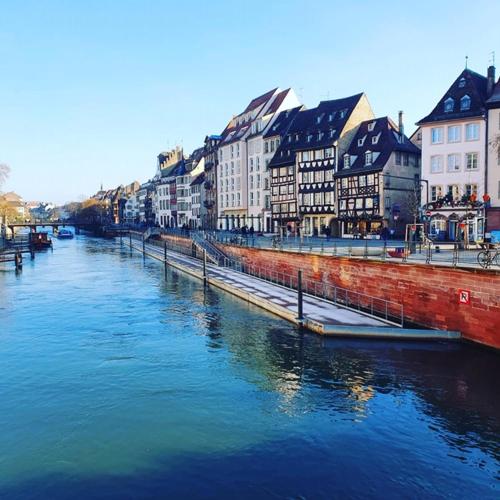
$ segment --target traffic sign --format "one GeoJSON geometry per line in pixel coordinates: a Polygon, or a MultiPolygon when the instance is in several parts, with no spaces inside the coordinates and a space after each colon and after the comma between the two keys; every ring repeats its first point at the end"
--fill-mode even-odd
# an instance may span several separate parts
{"type": "Polygon", "coordinates": [[[470,291],[468,290],[459,289],[459,302],[460,304],[469,305],[470,303],[470,291]]]}

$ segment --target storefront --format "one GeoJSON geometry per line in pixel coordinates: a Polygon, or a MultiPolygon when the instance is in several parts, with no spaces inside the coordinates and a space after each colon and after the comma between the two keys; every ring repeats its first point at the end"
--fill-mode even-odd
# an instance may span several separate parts
{"type": "Polygon", "coordinates": [[[485,221],[484,208],[479,208],[472,210],[454,208],[449,209],[443,208],[430,212],[429,219],[429,236],[433,239],[439,241],[467,241],[471,243],[484,240],[485,221]]]}

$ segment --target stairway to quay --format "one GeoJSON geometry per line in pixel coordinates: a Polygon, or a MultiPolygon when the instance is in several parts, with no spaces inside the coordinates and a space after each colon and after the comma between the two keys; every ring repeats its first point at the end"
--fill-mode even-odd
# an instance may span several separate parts
{"type": "MultiPolygon", "coordinates": [[[[414,324],[406,319],[403,304],[390,297],[386,298],[312,279],[307,268],[293,268],[289,265],[283,270],[272,269],[277,252],[273,252],[273,261],[266,255],[254,255],[256,262],[250,262],[249,255],[235,255],[236,251],[243,250],[223,245],[216,245],[196,236],[192,238],[175,235],[154,235],[131,232],[123,242],[131,248],[201,280],[210,286],[215,286],[309,330],[322,335],[404,339],[437,340],[458,340],[461,336],[460,331],[414,324]]],[[[288,252],[284,258],[288,262],[291,256],[288,252]]]]}

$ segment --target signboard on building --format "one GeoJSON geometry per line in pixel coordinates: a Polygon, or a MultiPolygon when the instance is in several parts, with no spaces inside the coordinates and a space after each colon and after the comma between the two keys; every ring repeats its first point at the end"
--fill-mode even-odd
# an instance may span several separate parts
{"type": "Polygon", "coordinates": [[[470,303],[470,291],[468,290],[459,289],[459,302],[460,304],[469,305],[470,303]]]}

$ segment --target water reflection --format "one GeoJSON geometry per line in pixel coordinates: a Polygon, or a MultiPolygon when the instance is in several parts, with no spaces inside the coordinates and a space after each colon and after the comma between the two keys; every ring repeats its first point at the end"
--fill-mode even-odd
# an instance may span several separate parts
{"type": "Polygon", "coordinates": [[[46,497],[62,497],[70,490],[89,496],[125,497],[169,496],[207,497],[206,485],[213,485],[216,497],[298,497],[376,497],[385,488],[394,496],[427,497],[436,495],[488,497],[498,470],[498,442],[500,413],[495,376],[499,368],[498,354],[466,344],[399,342],[329,339],[309,334],[253,306],[169,268],[165,275],[162,263],[144,258],[113,242],[80,237],[54,246],[54,254],[41,257],[18,277],[8,274],[0,278],[0,303],[7,313],[0,316],[0,363],[2,367],[0,413],[0,496],[20,497],[36,490],[46,497]]]}

